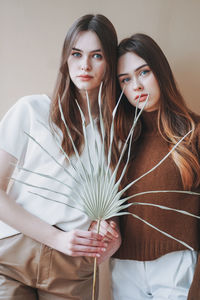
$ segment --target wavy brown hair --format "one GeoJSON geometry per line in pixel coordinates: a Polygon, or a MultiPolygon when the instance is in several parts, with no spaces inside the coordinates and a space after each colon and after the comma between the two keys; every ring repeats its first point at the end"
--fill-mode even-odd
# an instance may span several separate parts
{"type": "Polygon", "coordinates": [[[50,115],[50,120],[60,128],[63,134],[62,146],[66,153],[70,156],[75,153],[74,152],[70,138],[66,133],[66,131],[60,115],[58,103],[60,97],[61,100],[63,112],[74,142],[77,148],[79,153],[81,153],[84,141],[81,118],[79,110],[75,101],[76,93],[76,88],[70,78],[67,61],[79,33],[85,31],[92,31],[97,35],[101,43],[103,52],[106,62],[106,70],[102,90],[102,111],[106,135],[106,150],[107,152],[109,141],[109,131],[111,120],[111,114],[115,104],[116,94],[116,74],[117,52],[117,37],[115,29],[112,23],[104,16],[99,14],[95,15],[89,14],[90,15],[85,15],[76,20],[69,30],[65,38],[62,52],[60,66],[52,99],[50,115]]]}
{"type": "MultiPolygon", "coordinates": [[[[157,118],[158,129],[163,138],[169,143],[169,148],[176,144],[180,138],[184,136],[188,131],[193,130],[190,136],[187,136],[172,153],[173,160],[179,169],[181,176],[184,189],[190,189],[193,187],[197,187],[200,183],[200,165],[197,150],[191,142],[194,136],[195,120],[194,114],[188,109],[184,100],[176,85],[174,77],[169,64],[164,54],[158,45],[152,38],[144,34],[138,33],[121,41],[118,48],[118,55],[119,57],[128,52],[132,52],[144,59],[154,74],[159,84],[161,97],[160,98],[160,105],[158,111],[158,120],[157,118]]],[[[123,141],[126,137],[131,125],[135,109],[126,99],[122,99],[118,112],[116,123],[116,132],[119,139],[123,141]],[[125,115],[126,121],[123,121],[125,115]]],[[[135,139],[137,139],[140,135],[142,123],[138,122],[135,134],[135,139]]],[[[127,98],[124,95],[123,98],[127,98]]]]}

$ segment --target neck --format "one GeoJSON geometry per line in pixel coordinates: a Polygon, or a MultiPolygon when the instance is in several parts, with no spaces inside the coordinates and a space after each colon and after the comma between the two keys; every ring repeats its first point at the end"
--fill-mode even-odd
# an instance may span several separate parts
{"type": "Polygon", "coordinates": [[[148,133],[153,132],[157,132],[158,130],[157,122],[158,114],[158,110],[154,110],[156,111],[149,112],[143,111],[141,116],[142,121],[142,125],[144,132],[148,133]]]}
{"type": "MultiPolygon", "coordinates": [[[[86,124],[89,123],[89,117],[88,108],[86,92],[85,90],[79,90],[77,97],[79,99],[77,99],[81,109],[82,110],[85,117],[86,123],[86,124]]],[[[93,118],[96,118],[98,114],[98,92],[96,91],[88,91],[87,93],[88,95],[90,107],[91,114],[93,118]]]]}

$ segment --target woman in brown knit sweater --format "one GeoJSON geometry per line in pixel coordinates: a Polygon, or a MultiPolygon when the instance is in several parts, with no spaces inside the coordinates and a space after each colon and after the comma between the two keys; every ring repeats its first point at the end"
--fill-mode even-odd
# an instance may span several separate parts
{"type": "MultiPolygon", "coordinates": [[[[119,46],[118,78],[120,86],[124,91],[125,96],[121,101],[116,121],[116,133],[122,146],[130,129],[137,104],[142,109],[148,94],[149,99],[135,130],[130,161],[124,184],[128,184],[155,166],[187,132],[192,131],[160,166],[137,182],[126,193],[126,197],[137,193],[156,190],[191,190],[200,193],[200,118],[189,110],[176,86],[174,78],[168,62],[162,51],[152,38],[143,34],[136,34],[131,37],[123,40],[119,46]]],[[[134,214],[156,227],[191,247],[190,249],[178,241],[167,236],[151,227],[140,220],[130,215],[121,218],[120,223],[122,234],[122,242],[121,246],[111,261],[113,285],[113,300],[172,299],[191,299],[195,300],[200,299],[200,282],[198,260],[198,252],[200,248],[199,220],[197,218],[182,214],[176,211],[162,209],[156,206],[146,205],[151,204],[166,206],[175,209],[183,210],[196,215],[200,215],[200,196],[173,192],[164,193],[160,192],[146,194],[130,199],[129,202],[140,202],[140,205],[133,205],[129,207],[129,212],[134,214]]]]}

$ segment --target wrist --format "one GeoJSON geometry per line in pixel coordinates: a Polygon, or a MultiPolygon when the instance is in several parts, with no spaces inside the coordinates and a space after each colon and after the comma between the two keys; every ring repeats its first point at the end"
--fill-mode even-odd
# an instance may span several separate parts
{"type": "Polygon", "coordinates": [[[60,251],[59,248],[60,248],[60,244],[63,238],[63,231],[59,229],[52,225],[51,228],[51,229],[48,234],[47,236],[46,234],[45,240],[45,244],[51,248],[55,249],[56,250],[60,251]]]}

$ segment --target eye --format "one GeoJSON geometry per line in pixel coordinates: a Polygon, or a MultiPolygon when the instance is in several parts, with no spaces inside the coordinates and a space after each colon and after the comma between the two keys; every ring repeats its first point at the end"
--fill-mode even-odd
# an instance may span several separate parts
{"type": "Polygon", "coordinates": [[[97,53],[96,53],[92,56],[96,59],[97,59],[101,60],[103,57],[101,54],[97,53]]]}
{"type": "Polygon", "coordinates": [[[130,80],[130,78],[128,77],[124,78],[121,80],[122,85],[123,84],[127,84],[130,80]]]}
{"type": "Polygon", "coordinates": [[[140,76],[144,76],[148,74],[150,71],[149,69],[145,69],[140,72],[140,76]]]}
{"type": "Polygon", "coordinates": [[[75,57],[81,57],[81,53],[79,52],[72,52],[72,54],[71,55],[75,57]]]}

